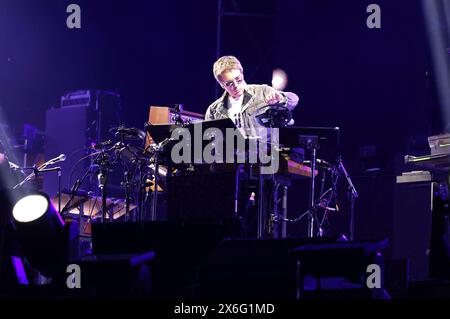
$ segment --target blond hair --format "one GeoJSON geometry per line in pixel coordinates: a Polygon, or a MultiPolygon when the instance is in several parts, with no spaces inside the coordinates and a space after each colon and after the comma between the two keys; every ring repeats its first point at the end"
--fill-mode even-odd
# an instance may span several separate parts
{"type": "Polygon", "coordinates": [[[232,56],[223,56],[217,60],[214,64],[213,66],[213,70],[214,76],[218,82],[220,82],[219,77],[224,71],[228,70],[237,69],[241,71],[241,73],[243,72],[243,68],[240,62],[236,57],[232,56]]]}

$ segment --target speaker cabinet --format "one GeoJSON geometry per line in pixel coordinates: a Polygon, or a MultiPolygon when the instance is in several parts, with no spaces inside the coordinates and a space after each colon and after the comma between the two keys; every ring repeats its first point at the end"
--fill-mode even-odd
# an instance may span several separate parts
{"type": "Polygon", "coordinates": [[[424,182],[422,183],[408,183],[396,185],[394,219],[392,241],[392,259],[403,259],[407,260],[409,267],[409,281],[422,281],[429,278],[429,260],[432,226],[432,191],[433,187],[431,182],[424,182]]]}
{"type": "MultiPolygon", "coordinates": [[[[66,154],[66,160],[57,164],[61,169],[61,189],[70,189],[75,181],[79,178],[81,178],[91,163],[91,159],[87,158],[79,163],[80,159],[88,154],[88,148],[91,143],[96,143],[113,137],[108,131],[110,127],[117,125],[116,119],[107,115],[107,113],[98,111],[90,106],[73,106],[71,107],[49,109],[46,114],[46,126],[45,131],[46,135],[45,144],[45,159],[48,160],[62,154],[66,154]]],[[[56,173],[45,173],[43,190],[51,196],[57,195],[58,190],[58,178],[56,173]]],[[[95,190],[97,185],[97,179],[95,175],[91,175],[83,182],[82,189],[90,191],[95,190]]],[[[120,185],[120,176],[115,177],[111,175],[110,182],[110,192],[120,188],[114,185],[120,185]]]]}

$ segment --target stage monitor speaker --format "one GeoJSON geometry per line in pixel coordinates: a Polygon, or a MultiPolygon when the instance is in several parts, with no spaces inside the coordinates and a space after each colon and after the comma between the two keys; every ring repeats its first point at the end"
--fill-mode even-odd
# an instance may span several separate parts
{"type": "Polygon", "coordinates": [[[377,242],[347,242],[307,245],[300,246],[292,250],[291,254],[295,257],[297,281],[296,299],[391,299],[384,289],[384,260],[382,252],[388,245],[388,239],[377,242]]]}
{"type": "Polygon", "coordinates": [[[81,280],[80,291],[73,289],[77,297],[92,298],[151,298],[153,293],[153,264],[155,256],[154,252],[149,251],[139,254],[107,255],[97,255],[87,256],[76,262],[79,266],[81,271],[81,280]]]}
{"type": "Polygon", "coordinates": [[[244,299],[265,300],[294,300],[296,296],[296,269],[295,258],[288,252],[299,246],[314,243],[326,243],[335,242],[337,238],[318,238],[312,239],[304,238],[288,239],[225,239],[206,257],[198,268],[198,285],[196,290],[195,297],[200,299],[235,300],[244,299]]]}
{"type": "Polygon", "coordinates": [[[195,280],[194,270],[198,265],[221,241],[228,234],[227,225],[215,225],[203,223],[192,223],[188,222],[178,223],[155,221],[156,222],[104,223],[92,223],[92,239],[93,251],[95,255],[137,254],[147,251],[153,251],[156,259],[152,265],[152,273],[155,275],[152,288],[156,295],[155,298],[162,299],[166,298],[175,299],[191,294],[190,290],[195,280]]]}

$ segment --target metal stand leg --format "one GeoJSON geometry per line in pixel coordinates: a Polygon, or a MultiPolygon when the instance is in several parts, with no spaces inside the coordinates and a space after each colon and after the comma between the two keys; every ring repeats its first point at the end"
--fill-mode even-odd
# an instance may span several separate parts
{"type": "Polygon", "coordinates": [[[270,230],[272,233],[272,237],[275,238],[280,238],[281,232],[281,223],[283,223],[280,219],[280,213],[278,209],[278,201],[279,197],[278,190],[278,186],[277,182],[274,182],[273,199],[273,212],[271,216],[270,217],[270,230]]]}
{"type": "Polygon", "coordinates": [[[257,234],[257,238],[259,239],[263,238],[264,234],[265,218],[264,210],[265,212],[264,193],[264,179],[262,174],[259,174],[259,186],[258,203],[257,234]]]}
{"type": "Polygon", "coordinates": [[[315,211],[315,174],[314,174],[316,170],[316,148],[313,146],[311,149],[311,185],[310,192],[311,190],[310,199],[310,210],[308,222],[308,238],[313,238],[314,236],[315,211]]]}
{"type": "Polygon", "coordinates": [[[288,187],[283,185],[282,209],[282,217],[283,221],[281,224],[281,237],[283,238],[287,238],[287,225],[285,221],[287,220],[287,201],[288,187]]]}
{"type": "Polygon", "coordinates": [[[125,178],[125,188],[126,192],[125,196],[125,215],[124,220],[125,218],[125,222],[127,222],[129,218],[130,208],[130,186],[128,174],[127,170],[124,174],[125,178]]]}
{"type": "Polygon", "coordinates": [[[342,174],[343,174],[347,181],[349,189],[349,193],[351,204],[350,228],[350,240],[352,241],[354,240],[355,220],[355,209],[354,205],[355,201],[358,197],[358,193],[354,185],[353,184],[351,179],[345,168],[341,158],[338,158],[338,162],[339,168],[342,174]]]}
{"type": "Polygon", "coordinates": [[[236,169],[235,189],[235,197],[234,214],[234,218],[239,218],[239,197],[240,187],[239,182],[240,184],[240,175],[242,167],[241,165],[238,165],[236,169]]]}
{"type": "Polygon", "coordinates": [[[59,170],[58,173],[58,212],[61,213],[61,179],[62,173],[61,175],[61,170],[59,170]]]}
{"type": "Polygon", "coordinates": [[[101,218],[102,223],[106,222],[107,210],[107,198],[105,188],[105,186],[102,186],[101,189],[102,207],[102,220],[101,218]]]}
{"type": "Polygon", "coordinates": [[[299,261],[297,261],[296,268],[296,281],[297,285],[296,294],[296,299],[299,300],[302,298],[303,289],[304,283],[303,278],[301,272],[301,262],[299,261]]]}
{"type": "Polygon", "coordinates": [[[81,203],[79,207],[80,211],[79,212],[79,221],[78,219],[79,225],[79,231],[78,244],[78,248],[79,256],[84,256],[83,245],[83,240],[84,234],[83,230],[85,226],[83,223],[84,215],[84,203],[81,203]]]}
{"type": "Polygon", "coordinates": [[[353,195],[350,195],[351,207],[350,226],[350,240],[353,241],[355,240],[355,203],[355,199],[353,195]]]}
{"type": "Polygon", "coordinates": [[[151,220],[152,221],[156,221],[157,219],[157,206],[158,196],[159,170],[158,160],[157,151],[155,155],[154,175],[154,188],[152,201],[151,220]]]}
{"type": "Polygon", "coordinates": [[[145,195],[146,191],[147,179],[147,175],[145,172],[145,168],[141,166],[140,173],[140,180],[138,196],[138,213],[134,220],[140,221],[144,221],[144,214],[146,207],[147,199],[145,195]]]}
{"type": "Polygon", "coordinates": [[[288,188],[286,185],[282,185],[275,183],[274,193],[273,200],[274,204],[273,209],[273,213],[271,216],[271,223],[272,237],[278,239],[287,237],[287,226],[286,222],[288,221],[287,216],[287,192],[288,188]],[[281,211],[279,208],[279,202],[281,199],[281,211]],[[281,198],[280,194],[279,187],[281,187],[281,198]]]}

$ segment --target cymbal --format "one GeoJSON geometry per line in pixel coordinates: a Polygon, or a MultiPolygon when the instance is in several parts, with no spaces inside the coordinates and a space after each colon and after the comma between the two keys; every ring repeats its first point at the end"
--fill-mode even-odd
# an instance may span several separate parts
{"type": "Polygon", "coordinates": [[[137,128],[128,128],[124,127],[120,127],[111,129],[110,131],[115,133],[116,136],[120,135],[119,136],[126,140],[135,140],[144,141],[146,137],[146,136],[145,132],[137,128]]]}

